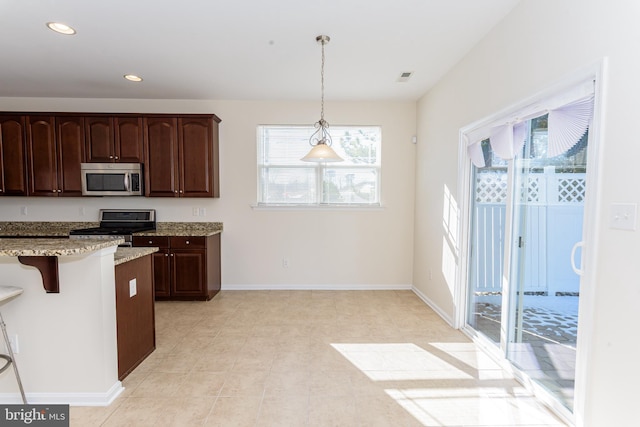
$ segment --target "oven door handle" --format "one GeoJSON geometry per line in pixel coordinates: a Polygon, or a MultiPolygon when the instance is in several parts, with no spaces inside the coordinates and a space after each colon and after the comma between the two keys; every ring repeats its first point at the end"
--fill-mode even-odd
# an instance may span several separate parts
{"type": "Polygon", "coordinates": [[[131,191],[130,184],[129,173],[125,173],[124,176],[124,182],[125,190],[127,191],[131,191]]]}

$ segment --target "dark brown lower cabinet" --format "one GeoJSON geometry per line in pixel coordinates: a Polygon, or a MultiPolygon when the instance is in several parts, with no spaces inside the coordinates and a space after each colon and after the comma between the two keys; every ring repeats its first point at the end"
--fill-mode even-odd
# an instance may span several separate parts
{"type": "Polygon", "coordinates": [[[133,236],[133,245],[137,247],[159,247],[160,251],[153,254],[153,278],[156,300],[209,300],[218,293],[221,287],[220,252],[220,233],[212,236],[178,236],[164,237],[133,236]]]}
{"type": "Polygon", "coordinates": [[[120,264],[115,267],[116,298],[117,334],[118,362],[118,377],[121,381],[148,356],[155,350],[155,331],[154,298],[152,267],[152,254],[120,264]],[[132,295],[132,282],[135,278],[135,295],[132,295]]]}

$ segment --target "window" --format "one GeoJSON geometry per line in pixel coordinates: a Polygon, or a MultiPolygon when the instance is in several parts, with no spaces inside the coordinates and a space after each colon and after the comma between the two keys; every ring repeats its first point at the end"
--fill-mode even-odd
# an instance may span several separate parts
{"type": "Polygon", "coordinates": [[[334,163],[310,163],[299,160],[310,150],[309,139],[315,129],[311,126],[264,125],[258,127],[258,203],[262,205],[380,205],[381,134],[381,128],[376,126],[339,126],[331,127],[332,147],[345,161],[334,163]]]}

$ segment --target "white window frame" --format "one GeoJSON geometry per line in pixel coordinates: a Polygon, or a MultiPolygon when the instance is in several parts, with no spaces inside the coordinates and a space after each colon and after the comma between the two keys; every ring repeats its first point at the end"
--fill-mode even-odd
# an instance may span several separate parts
{"type": "MultiPolygon", "coordinates": [[[[378,125],[345,125],[335,126],[330,129],[332,136],[340,130],[348,129],[377,128],[380,140],[377,149],[377,163],[355,164],[348,162],[335,162],[325,163],[305,162],[301,160],[295,164],[288,163],[284,164],[264,164],[263,159],[264,146],[263,135],[264,129],[275,128],[295,128],[304,131],[306,138],[295,143],[300,145],[301,150],[300,159],[311,149],[307,138],[312,135],[315,130],[312,125],[257,125],[257,203],[253,206],[255,210],[263,208],[270,209],[299,209],[318,208],[341,209],[372,209],[381,208],[381,175],[382,163],[381,159],[382,143],[382,128],[378,125]],[[306,203],[270,202],[263,200],[262,181],[264,170],[270,168],[313,169],[315,177],[315,201],[306,203]],[[324,201],[324,183],[323,178],[327,170],[335,170],[348,169],[375,170],[376,181],[375,186],[376,192],[375,201],[370,203],[362,202],[330,202],[324,201]]],[[[335,138],[332,147],[342,156],[341,149],[336,146],[340,143],[335,138]]]]}

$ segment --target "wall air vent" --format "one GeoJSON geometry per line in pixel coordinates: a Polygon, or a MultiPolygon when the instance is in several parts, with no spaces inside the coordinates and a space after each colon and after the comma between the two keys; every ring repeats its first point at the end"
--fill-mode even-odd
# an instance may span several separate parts
{"type": "Polygon", "coordinates": [[[411,77],[413,73],[414,72],[402,72],[398,78],[397,81],[400,82],[407,82],[411,77]]]}

